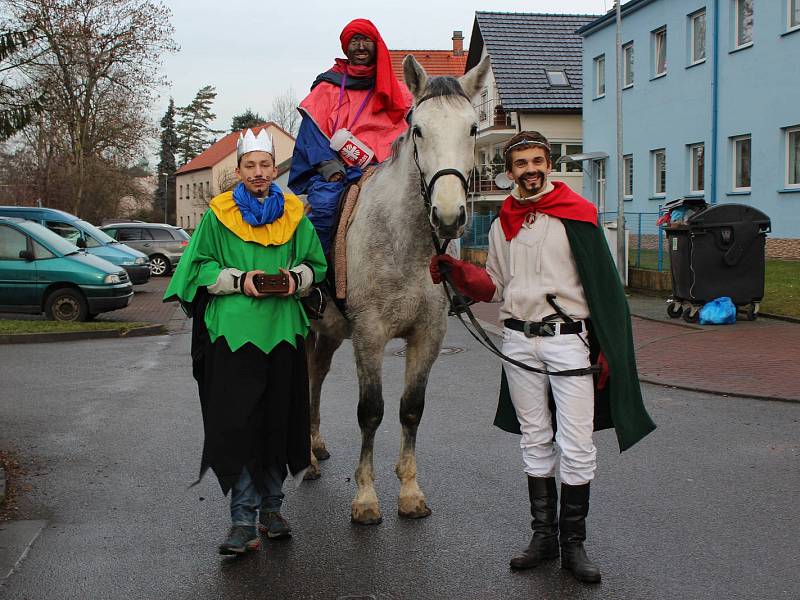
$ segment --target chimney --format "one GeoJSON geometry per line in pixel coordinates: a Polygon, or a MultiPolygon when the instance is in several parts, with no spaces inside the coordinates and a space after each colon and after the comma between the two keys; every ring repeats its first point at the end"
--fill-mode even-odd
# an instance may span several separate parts
{"type": "Polygon", "coordinates": [[[453,32],[452,43],[453,41],[453,56],[460,56],[464,54],[463,45],[463,36],[462,31],[457,30],[453,32]]]}

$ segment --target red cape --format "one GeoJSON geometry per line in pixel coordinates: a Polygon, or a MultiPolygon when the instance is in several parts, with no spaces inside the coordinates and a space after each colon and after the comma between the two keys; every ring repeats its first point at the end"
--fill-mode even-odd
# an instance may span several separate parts
{"type": "Polygon", "coordinates": [[[499,213],[499,218],[507,241],[509,241],[517,235],[528,213],[534,212],[541,212],[557,218],[588,222],[597,226],[597,209],[593,204],[579,195],[562,182],[553,181],[554,190],[533,202],[520,202],[510,195],[504,200],[499,213]]]}

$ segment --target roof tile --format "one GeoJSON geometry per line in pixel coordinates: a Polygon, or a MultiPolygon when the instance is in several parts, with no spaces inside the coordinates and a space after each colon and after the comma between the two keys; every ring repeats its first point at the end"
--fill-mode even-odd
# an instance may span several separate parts
{"type": "MultiPolygon", "coordinates": [[[[492,68],[501,102],[506,110],[579,111],[582,107],[582,37],[575,33],[577,29],[597,19],[595,15],[547,14],[485,12],[477,11],[476,16],[476,26],[481,40],[491,58],[492,68]],[[545,73],[546,69],[564,69],[572,87],[551,87],[545,73]]],[[[469,66],[479,58],[475,53],[471,53],[469,66]]]]}

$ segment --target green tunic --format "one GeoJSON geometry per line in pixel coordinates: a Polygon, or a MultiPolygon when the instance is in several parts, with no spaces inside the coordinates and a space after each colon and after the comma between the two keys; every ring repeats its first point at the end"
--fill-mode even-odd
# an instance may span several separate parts
{"type": "MultiPolygon", "coordinates": [[[[601,349],[608,360],[610,375],[606,387],[601,391],[595,390],[595,430],[614,427],[621,452],[626,450],[656,428],[643,403],[636,366],[629,309],[618,273],[601,229],[590,223],[566,219],[562,219],[586,298],[591,318],[590,340],[592,347],[591,357],[594,361],[601,349]]],[[[494,425],[513,433],[519,433],[519,426],[503,373],[500,397],[494,425]]]]}
{"type": "MultiPolygon", "coordinates": [[[[294,233],[292,240],[284,244],[265,246],[255,242],[244,241],[222,224],[212,210],[207,210],[195,231],[164,295],[164,301],[178,300],[190,305],[200,287],[213,285],[224,268],[234,268],[244,271],[261,270],[267,273],[278,273],[279,268],[290,268],[305,262],[314,272],[314,282],[321,282],[324,278],[327,266],[319,240],[310,221],[303,215],[294,233]]],[[[255,298],[239,293],[213,296],[205,312],[205,322],[212,343],[221,336],[225,338],[231,350],[235,351],[250,342],[267,354],[283,340],[295,347],[297,335],[305,337],[310,325],[299,299],[294,296],[255,298]]]]}

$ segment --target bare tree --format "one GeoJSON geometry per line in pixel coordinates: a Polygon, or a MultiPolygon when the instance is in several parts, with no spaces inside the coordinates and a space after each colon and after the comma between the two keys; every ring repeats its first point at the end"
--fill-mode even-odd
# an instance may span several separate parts
{"type": "Polygon", "coordinates": [[[297,109],[298,104],[298,100],[292,86],[273,100],[271,109],[268,115],[268,119],[281,127],[291,135],[296,137],[300,123],[300,115],[297,109]]]}
{"type": "Polygon", "coordinates": [[[21,52],[27,52],[27,60],[20,68],[30,84],[43,92],[43,110],[38,121],[25,135],[31,151],[37,158],[41,196],[54,194],[63,195],[64,207],[77,214],[85,213],[85,200],[118,195],[121,191],[117,176],[124,173],[128,163],[145,152],[145,143],[156,134],[148,114],[157,87],[166,83],[159,71],[162,54],[177,50],[171,38],[170,11],[156,0],[0,0],[0,10],[17,29],[30,29],[36,41],[21,52]]]}

